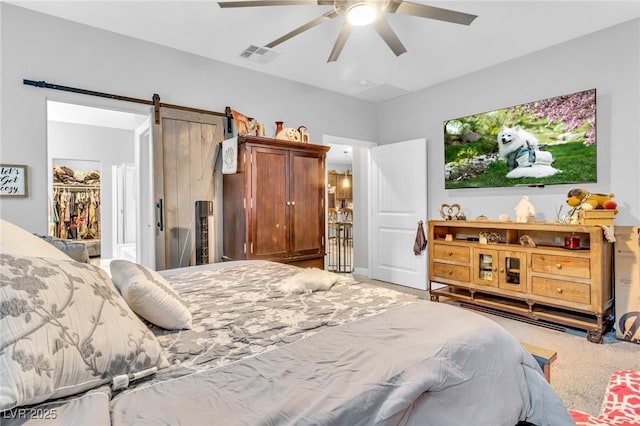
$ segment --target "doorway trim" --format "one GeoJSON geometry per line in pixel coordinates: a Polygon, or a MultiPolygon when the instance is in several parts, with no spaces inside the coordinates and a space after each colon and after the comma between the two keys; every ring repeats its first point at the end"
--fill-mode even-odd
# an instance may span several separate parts
{"type": "MultiPolygon", "coordinates": [[[[46,158],[50,159],[51,155],[50,146],[50,136],[48,132],[48,122],[53,121],[49,115],[48,106],[49,102],[65,103],[84,107],[114,111],[141,116],[147,117],[146,121],[150,123],[153,118],[153,107],[145,105],[128,102],[121,100],[114,100],[95,97],[88,97],[87,95],[74,93],[57,92],[45,95],[44,100],[46,139],[46,158]]],[[[52,187],[52,180],[48,172],[46,187],[48,193],[52,187]]],[[[132,139],[136,158],[140,155],[138,143],[132,139]]],[[[142,244],[136,240],[136,252],[139,254],[142,244]]],[[[155,251],[155,247],[149,247],[145,244],[143,250],[151,250],[151,254],[155,251]]],[[[137,212],[141,211],[140,201],[138,199],[137,206],[137,212]]],[[[147,174],[153,174],[153,170],[147,170],[147,174]]],[[[104,213],[113,214],[109,209],[108,213],[105,209],[104,213]]],[[[132,134],[136,133],[136,129],[132,129],[132,134]]],[[[138,176],[143,172],[138,170],[138,176]]],[[[151,137],[148,144],[152,144],[151,137]]],[[[137,164],[139,169],[141,165],[137,164]]],[[[138,130],[145,125],[143,124],[138,130]]]]}
{"type": "MultiPolygon", "coordinates": [[[[353,147],[352,175],[354,180],[353,187],[354,218],[353,225],[353,249],[354,253],[353,264],[353,273],[360,275],[369,276],[369,251],[368,234],[369,230],[368,215],[363,213],[368,212],[369,206],[369,199],[370,185],[369,187],[370,148],[378,145],[377,142],[362,140],[331,135],[323,135],[322,142],[326,145],[345,145],[353,147]]],[[[325,229],[325,235],[328,235],[328,229],[325,229]]],[[[328,217],[327,210],[324,217],[328,217]]],[[[326,182],[327,176],[325,171],[325,180],[326,182]]],[[[328,205],[324,207],[327,209],[328,205]]]]}

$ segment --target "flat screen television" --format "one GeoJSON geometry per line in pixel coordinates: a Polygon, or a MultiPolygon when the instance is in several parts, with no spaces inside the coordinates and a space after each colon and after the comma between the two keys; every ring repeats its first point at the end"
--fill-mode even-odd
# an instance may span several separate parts
{"type": "Polygon", "coordinates": [[[445,189],[523,186],[540,186],[556,184],[597,183],[596,132],[596,89],[577,92],[444,121],[445,167],[445,189]]]}

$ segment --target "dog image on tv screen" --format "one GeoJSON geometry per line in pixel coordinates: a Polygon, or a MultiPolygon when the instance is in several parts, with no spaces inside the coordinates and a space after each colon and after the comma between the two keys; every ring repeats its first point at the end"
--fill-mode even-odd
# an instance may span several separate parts
{"type": "Polygon", "coordinates": [[[553,156],[550,152],[540,150],[540,146],[537,138],[531,133],[523,129],[519,126],[512,127],[502,126],[497,136],[497,140],[499,147],[499,158],[506,161],[508,168],[507,178],[521,178],[525,177],[540,178],[552,176],[561,171],[552,166],[554,160],[553,156]]]}

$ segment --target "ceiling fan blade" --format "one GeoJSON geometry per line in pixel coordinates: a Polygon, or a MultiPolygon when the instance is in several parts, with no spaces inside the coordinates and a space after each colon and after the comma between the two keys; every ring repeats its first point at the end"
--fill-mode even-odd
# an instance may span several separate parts
{"type": "Polygon", "coordinates": [[[260,1],[219,1],[218,3],[219,7],[224,8],[247,7],[270,6],[280,6],[303,5],[333,5],[333,0],[265,0],[260,1]]]}
{"type": "Polygon", "coordinates": [[[351,33],[351,25],[345,20],[338,37],[331,52],[327,61],[327,63],[331,62],[335,62],[338,58],[348,38],[351,33]]]}
{"type": "Polygon", "coordinates": [[[279,38],[264,46],[270,49],[290,39],[299,34],[323,23],[338,16],[335,10],[331,10],[323,15],[293,30],[279,38]]]}
{"type": "Polygon", "coordinates": [[[403,44],[392,29],[384,18],[381,17],[373,23],[374,28],[394,53],[397,56],[399,56],[407,51],[403,44]]]}
{"type": "Polygon", "coordinates": [[[394,13],[398,13],[421,17],[465,25],[470,25],[477,16],[475,15],[455,11],[447,9],[404,1],[395,1],[393,6],[397,6],[394,13]]]}

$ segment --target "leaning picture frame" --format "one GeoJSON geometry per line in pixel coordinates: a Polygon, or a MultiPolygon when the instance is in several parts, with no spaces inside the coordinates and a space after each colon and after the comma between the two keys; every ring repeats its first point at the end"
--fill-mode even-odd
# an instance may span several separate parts
{"type": "Polygon", "coordinates": [[[243,114],[237,111],[232,110],[232,117],[235,122],[237,131],[237,136],[245,136],[251,134],[252,127],[250,122],[250,118],[243,114]]]}
{"type": "Polygon", "coordinates": [[[7,164],[0,164],[0,196],[5,197],[28,197],[28,170],[27,165],[7,164]]]}

